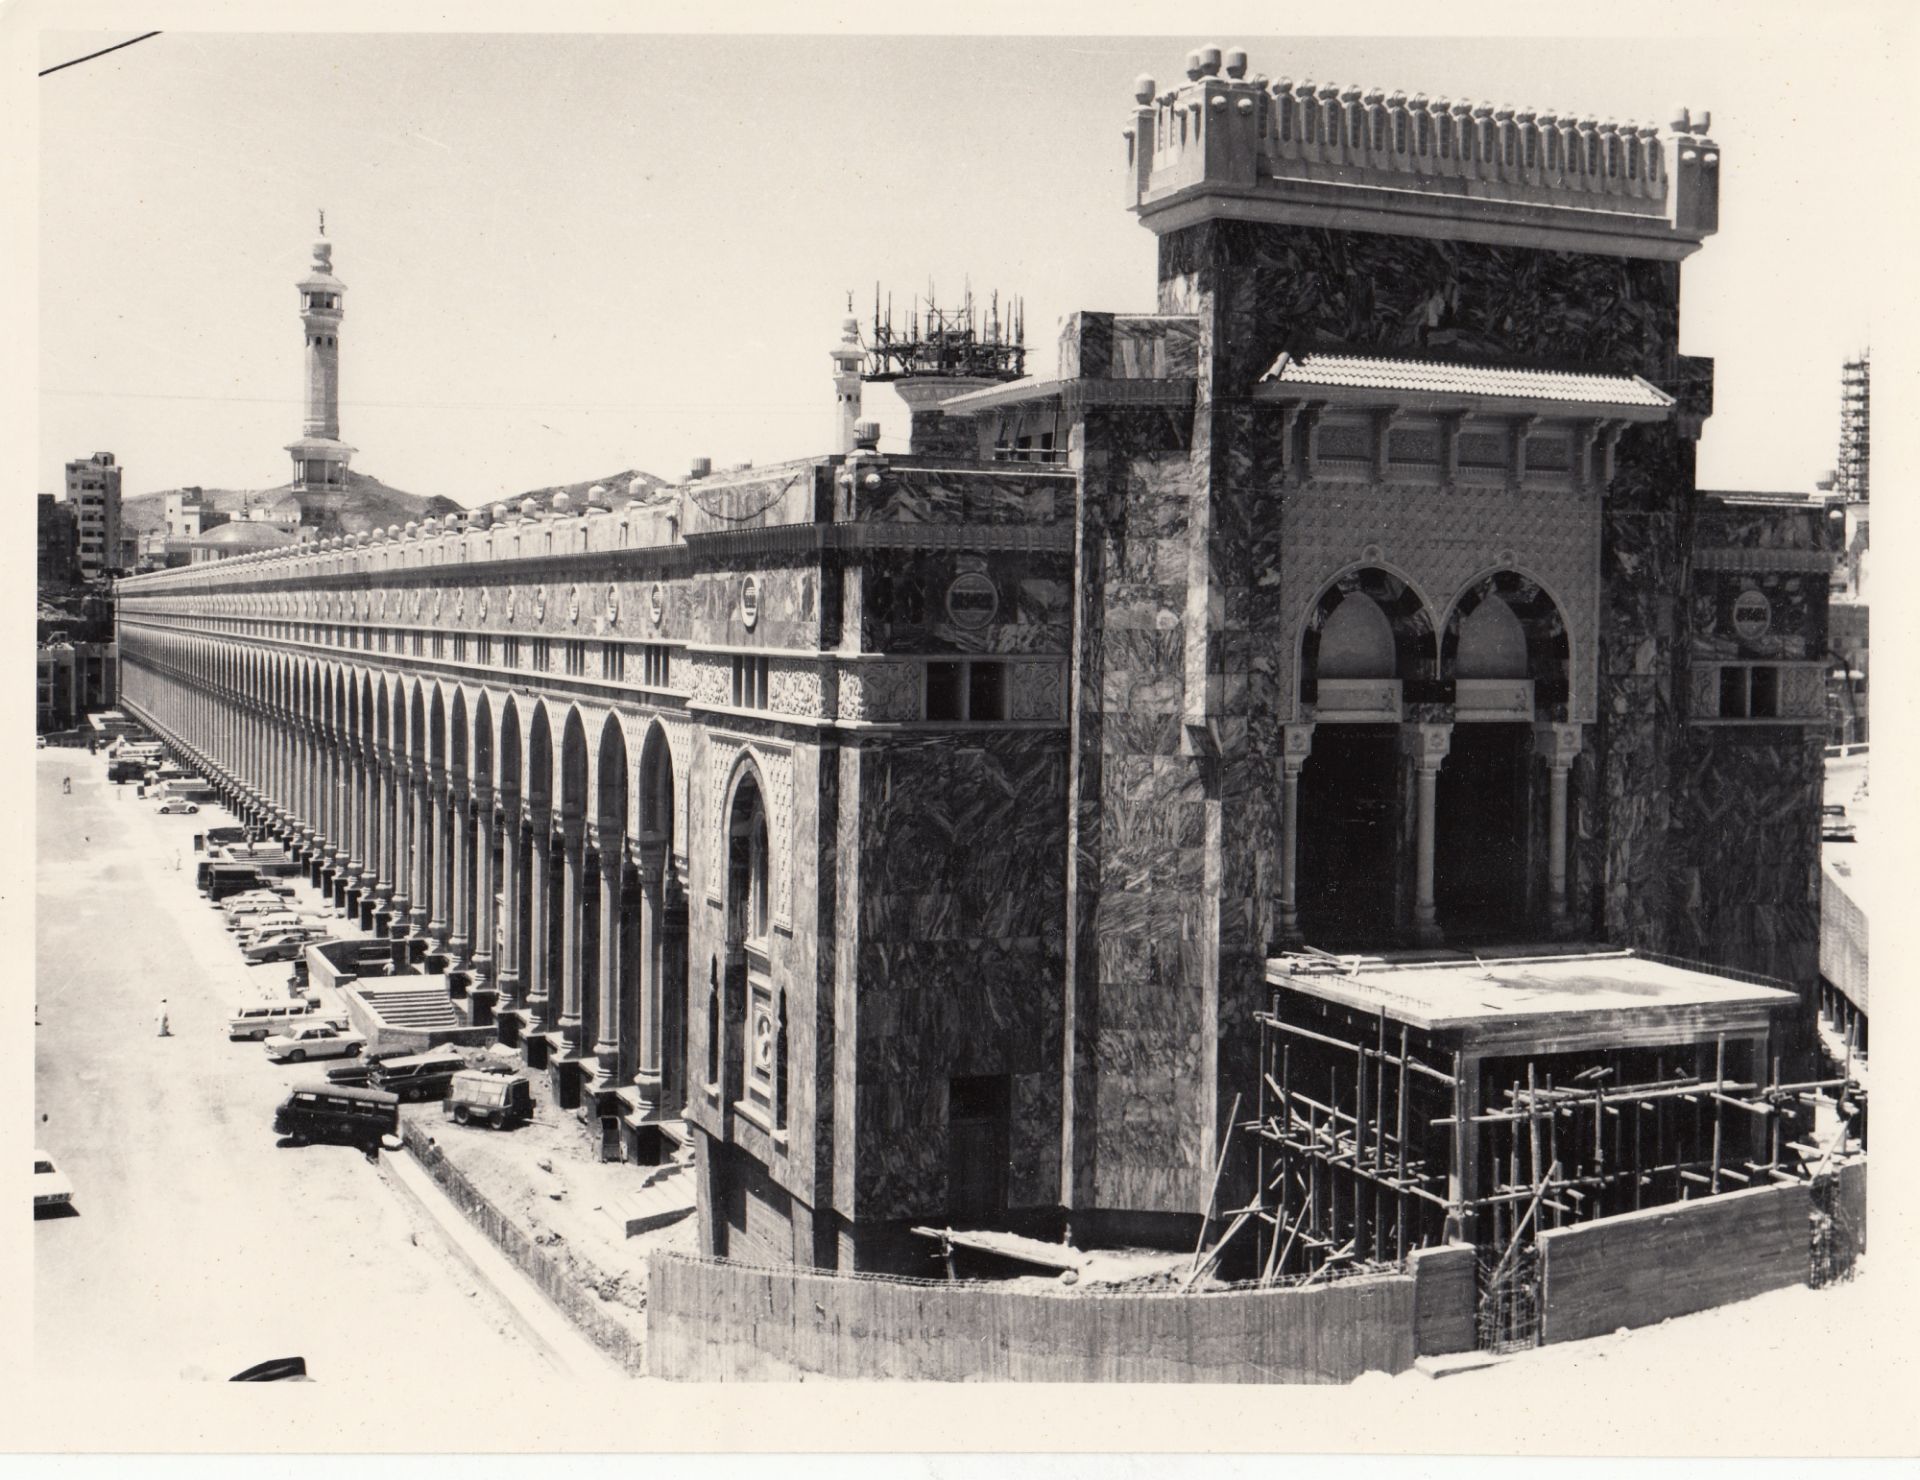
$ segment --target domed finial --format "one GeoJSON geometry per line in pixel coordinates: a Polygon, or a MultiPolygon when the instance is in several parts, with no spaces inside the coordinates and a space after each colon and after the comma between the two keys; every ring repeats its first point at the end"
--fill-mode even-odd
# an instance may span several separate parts
{"type": "Polygon", "coordinates": [[[1222,60],[1222,50],[1218,45],[1210,44],[1199,49],[1198,54],[1200,72],[1206,76],[1217,76],[1221,68],[1222,60]]]}
{"type": "Polygon", "coordinates": [[[1245,76],[1249,61],[1248,55],[1244,48],[1236,46],[1226,50],[1224,54],[1224,68],[1229,78],[1240,79],[1245,76]]]}
{"type": "Polygon", "coordinates": [[[1201,54],[1199,50],[1189,51],[1186,59],[1185,68],[1186,75],[1189,81],[1197,81],[1202,74],[1201,59],[1201,54]]]}
{"type": "Polygon", "coordinates": [[[628,483],[628,495],[630,499],[638,500],[644,497],[648,490],[647,485],[641,477],[636,476],[628,483]]]}
{"type": "Polygon", "coordinates": [[[1156,91],[1155,81],[1150,75],[1142,74],[1136,78],[1134,95],[1137,103],[1143,106],[1153,103],[1156,91]]]}

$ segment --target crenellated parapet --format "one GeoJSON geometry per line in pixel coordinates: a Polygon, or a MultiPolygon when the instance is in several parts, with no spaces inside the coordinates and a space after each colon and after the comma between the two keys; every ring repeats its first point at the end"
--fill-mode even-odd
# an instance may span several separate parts
{"type": "Polygon", "coordinates": [[[1249,76],[1246,51],[1205,46],[1189,55],[1185,83],[1162,92],[1148,76],[1136,83],[1136,109],[1129,130],[1129,205],[1158,233],[1213,216],[1660,257],[1683,257],[1717,228],[1719,149],[1706,134],[1710,118],[1680,111],[1666,143],[1655,126],[1371,88],[1249,76]]]}

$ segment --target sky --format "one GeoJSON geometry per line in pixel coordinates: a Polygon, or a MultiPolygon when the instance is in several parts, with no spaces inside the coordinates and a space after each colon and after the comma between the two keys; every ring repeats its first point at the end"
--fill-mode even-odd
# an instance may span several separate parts
{"type": "MultiPolygon", "coordinates": [[[[1124,141],[1135,75],[1177,81],[1187,48],[1210,39],[1245,44],[1255,71],[1661,123],[1678,103],[1711,110],[1723,160],[1721,231],[1684,268],[1682,350],[1717,359],[1717,403],[1699,457],[1702,488],[1806,489],[1834,463],[1840,363],[1873,341],[1882,275],[1898,270],[1873,138],[1898,138],[1890,66],[1869,42],[1842,56],[1808,53],[1802,31],[1755,27],[1743,38],[1398,38],[1187,34],[1140,37],[928,36],[241,34],[177,31],[39,79],[37,488],[58,489],[65,460],[111,449],[124,465],[126,494],[186,484],[246,489],[284,482],[301,420],[302,341],[293,283],[305,272],[321,208],[347,294],[341,335],[342,431],[358,468],[402,489],[470,504],[635,466],[673,479],[696,457],[765,463],[828,451],[835,416],[828,359],[851,293],[864,322],[878,282],[899,315],[932,282],[945,303],[971,287],[1024,295],[1033,372],[1051,373],[1055,323],[1074,309],[1148,310],[1154,302],[1154,238],[1124,209],[1124,141]]],[[[44,33],[43,68],[137,33],[44,33]]],[[[890,447],[904,447],[905,414],[890,390],[867,390],[890,447]]]]}

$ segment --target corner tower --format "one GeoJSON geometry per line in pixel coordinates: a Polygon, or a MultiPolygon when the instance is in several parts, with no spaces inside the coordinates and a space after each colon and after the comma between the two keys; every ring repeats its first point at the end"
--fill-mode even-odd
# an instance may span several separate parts
{"type": "Polygon", "coordinates": [[[339,440],[339,406],[338,331],[343,314],[344,284],[332,274],[331,243],[324,236],[324,213],[320,214],[320,236],[313,244],[311,269],[298,285],[301,316],[305,338],[305,413],[302,437],[286,447],[293,459],[293,490],[343,490],[353,449],[339,440]]]}

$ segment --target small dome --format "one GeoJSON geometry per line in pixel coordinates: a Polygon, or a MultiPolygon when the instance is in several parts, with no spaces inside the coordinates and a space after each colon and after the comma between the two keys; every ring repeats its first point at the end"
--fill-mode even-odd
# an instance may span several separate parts
{"type": "Polygon", "coordinates": [[[405,537],[409,539],[415,538],[419,531],[419,526],[416,521],[408,520],[404,528],[405,537]]]}
{"type": "Polygon", "coordinates": [[[463,515],[459,513],[448,513],[442,521],[443,529],[450,532],[462,528],[463,515]]]}
{"type": "Polygon", "coordinates": [[[494,521],[503,521],[510,517],[512,511],[506,502],[498,502],[491,507],[491,515],[494,521]]]}
{"type": "Polygon", "coordinates": [[[643,499],[649,491],[648,483],[642,478],[637,476],[629,482],[627,490],[630,499],[643,499]]]}
{"type": "Polygon", "coordinates": [[[572,499],[563,491],[555,494],[551,501],[551,508],[556,515],[565,515],[572,512],[572,499]]]}
{"type": "Polygon", "coordinates": [[[539,506],[536,500],[531,497],[527,497],[520,503],[520,513],[523,518],[531,520],[538,516],[539,506]]]}
{"type": "Polygon", "coordinates": [[[1137,103],[1144,105],[1152,103],[1155,97],[1156,87],[1154,78],[1147,74],[1141,74],[1135,79],[1134,94],[1137,103]]]}
{"type": "Polygon", "coordinates": [[[401,536],[401,526],[397,523],[389,526],[387,533],[389,538],[397,541],[401,536]]]}

